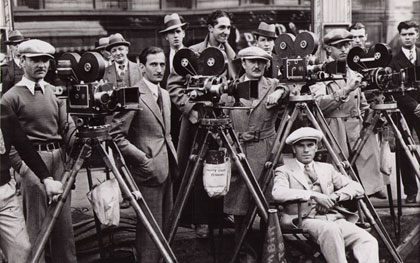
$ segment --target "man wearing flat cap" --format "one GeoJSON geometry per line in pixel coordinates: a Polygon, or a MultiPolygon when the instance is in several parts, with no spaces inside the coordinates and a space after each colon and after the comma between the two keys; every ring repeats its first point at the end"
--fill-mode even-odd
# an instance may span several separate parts
{"type": "Polygon", "coordinates": [[[322,131],[309,127],[303,127],[292,132],[286,139],[286,144],[292,145],[295,159],[284,159],[285,164],[275,169],[275,175],[272,193],[274,200],[285,204],[280,221],[282,228],[296,228],[298,219],[297,206],[293,201],[303,201],[302,208],[302,227],[320,247],[322,254],[328,263],[347,263],[345,250],[350,248],[357,263],[379,263],[377,240],[366,231],[354,224],[358,218],[356,213],[351,212],[340,205],[340,202],[353,199],[363,194],[363,189],[361,185],[340,173],[330,164],[313,161],[317,149],[317,145],[322,138],[322,131]]]}
{"type": "MultiPolygon", "coordinates": [[[[370,108],[360,87],[362,76],[358,73],[347,68],[346,76],[346,80],[333,80],[315,85],[311,88],[320,107],[333,133],[336,137],[344,155],[348,158],[353,148],[356,141],[360,136],[363,122],[362,113],[370,108]]],[[[363,185],[367,195],[374,196],[382,199],[387,197],[384,191],[384,181],[380,169],[380,163],[379,146],[375,135],[373,134],[368,139],[365,146],[361,152],[355,163],[356,169],[363,185]]],[[[333,29],[324,36],[324,44],[332,60],[339,61],[345,61],[353,40],[350,32],[344,29],[333,29]]]]}
{"type": "Polygon", "coordinates": [[[121,34],[117,33],[109,36],[109,43],[106,47],[106,50],[110,52],[113,60],[113,63],[105,69],[104,77],[103,77],[105,81],[113,83],[117,87],[130,87],[134,85],[140,81],[142,77],[141,69],[137,64],[128,60],[128,54],[129,50],[130,42],[126,41],[121,34]]]}
{"type": "MultiPolygon", "coordinates": [[[[258,97],[249,99],[241,98],[240,101],[243,106],[252,108],[252,110],[234,109],[229,111],[233,126],[238,135],[239,140],[252,170],[258,180],[269,152],[270,152],[276,136],[275,123],[280,109],[279,104],[281,98],[287,96],[286,88],[279,85],[279,80],[264,77],[264,73],[271,57],[267,52],[258,47],[247,47],[238,52],[238,57],[245,72],[239,79],[240,82],[251,80],[258,81],[258,97]]],[[[226,196],[224,202],[224,213],[234,215],[235,221],[235,233],[239,234],[243,219],[247,212],[251,196],[240,174],[234,172],[235,168],[232,168],[232,175],[230,189],[226,196]]],[[[233,97],[223,98],[226,99],[226,105],[230,106],[234,104],[235,100],[233,97]]],[[[242,255],[245,253],[249,254],[249,251],[242,251],[242,255]]]]}
{"type": "Polygon", "coordinates": [[[256,40],[256,46],[261,48],[269,54],[272,58],[269,66],[266,71],[264,75],[266,77],[276,78],[279,74],[279,61],[277,56],[273,53],[274,47],[274,42],[277,37],[276,28],[274,24],[268,24],[262,21],[259,25],[257,30],[253,32],[256,40]]]}
{"type": "MultiPolygon", "coordinates": [[[[71,118],[67,115],[65,101],[59,99],[54,95],[55,87],[44,81],[49,65],[49,60],[53,58],[56,49],[47,42],[35,39],[22,42],[18,48],[20,59],[24,74],[21,80],[3,96],[2,103],[13,111],[17,116],[28,138],[45,163],[53,179],[61,181],[64,170],[66,155],[64,147],[72,145],[75,126],[71,118]]],[[[28,232],[31,244],[33,244],[39,232],[48,207],[47,203],[49,198],[46,193],[44,186],[32,170],[22,161],[18,155],[14,154],[11,158],[13,168],[22,176],[22,190],[28,232]]],[[[53,263],[77,263],[70,207],[71,197],[68,197],[61,213],[56,222],[51,235],[50,255],[53,263]]],[[[40,262],[45,262],[43,256],[40,262]]]]}
{"type": "Polygon", "coordinates": [[[108,66],[112,64],[111,59],[111,54],[110,52],[106,50],[106,47],[109,43],[109,37],[102,37],[95,43],[95,47],[94,51],[99,52],[102,56],[104,59],[106,63],[106,66],[108,66]]]}
{"type": "Polygon", "coordinates": [[[20,61],[18,51],[18,45],[23,42],[27,40],[23,36],[20,31],[17,30],[10,32],[8,40],[4,43],[9,46],[11,56],[11,60],[1,67],[1,78],[2,88],[1,90],[2,94],[6,93],[10,88],[14,86],[17,82],[21,80],[23,73],[23,71],[20,65],[20,61]]]}

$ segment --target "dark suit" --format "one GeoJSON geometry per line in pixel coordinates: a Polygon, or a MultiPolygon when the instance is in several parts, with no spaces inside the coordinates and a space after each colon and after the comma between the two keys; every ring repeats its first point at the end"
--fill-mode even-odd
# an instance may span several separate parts
{"type": "MultiPolygon", "coordinates": [[[[128,64],[128,75],[129,81],[128,86],[132,86],[140,81],[142,77],[142,74],[140,68],[136,63],[129,61],[128,64]]],[[[117,83],[118,77],[119,79],[116,69],[115,62],[110,65],[110,66],[106,67],[103,79],[108,82],[117,83]]]]}
{"type": "MultiPolygon", "coordinates": [[[[405,92],[405,94],[395,94],[394,97],[398,103],[398,107],[401,111],[405,118],[410,128],[415,130],[417,136],[420,136],[420,119],[415,116],[414,111],[420,101],[420,92],[418,89],[420,86],[417,82],[415,85],[418,88],[409,92],[405,92]]],[[[406,195],[410,195],[417,194],[418,190],[415,173],[412,169],[409,161],[404,154],[401,154],[401,168],[402,180],[404,187],[404,191],[406,195]]],[[[401,49],[391,60],[390,67],[395,70],[399,70],[404,68],[416,66],[420,66],[420,49],[416,48],[417,55],[415,65],[413,65],[405,55],[401,49]]]]}
{"type": "MultiPolygon", "coordinates": [[[[177,171],[177,165],[176,152],[171,139],[170,132],[170,100],[168,92],[160,87],[162,103],[162,113],[151,91],[147,86],[144,81],[140,80],[135,86],[139,86],[140,96],[139,110],[131,111],[126,111],[118,113],[114,116],[111,127],[111,134],[117,143],[142,194],[157,222],[161,228],[166,224],[173,205],[172,181],[177,171]]],[[[136,239],[136,247],[138,256],[142,263],[151,262],[156,263],[160,255],[159,251],[147,233],[140,220],[137,224],[136,239]]]]}
{"type": "Polygon", "coordinates": [[[2,94],[4,94],[18,82],[21,80],[24,73],[22,69],[17,65],[13,59],[11,61],[7,62],[7,64],[1,67],[1,76],[2,90],[2,94]]]}

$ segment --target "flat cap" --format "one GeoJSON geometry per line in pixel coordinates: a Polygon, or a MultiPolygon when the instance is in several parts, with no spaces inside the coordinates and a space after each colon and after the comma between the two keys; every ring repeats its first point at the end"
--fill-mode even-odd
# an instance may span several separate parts
{"type": "Polygon", "coordinates": [[[47,42],[37,39],[32,39],[22,42],[18,47],[18,53],[27,57],[38,57],[45,56],[54,59],[53,54],[55,53],[55,49],[52,45],[47,42]]]}
{"type": "Polygon", "coordinates": [[[352,33],[345,29],[334,29],[330,31],[324,36],[324,40],[323,40],[325,45],[335,45],[342,42],[348,42],[352,41],[352,37],[353,37],[352,33]]]}
{"type": "Polygon", "coordinates": [[[264,50],[263,49],[258,47],[252,46],[253,47],[248,47],[243,49],[238,52],[237,57],[241,59],[263,59],[268,61],[271,60],[272,57],[264,50]]]}
{"type": "Polygon", "coordinates": [[[292,145],[302,140],[314,140],[318,143],[322,138],[323,137],[323,133],[319,130],[315,129],[311,127],[303,127],[296,130],[289,135],[286,139],[286,144],[291,145],[292,145]]]}

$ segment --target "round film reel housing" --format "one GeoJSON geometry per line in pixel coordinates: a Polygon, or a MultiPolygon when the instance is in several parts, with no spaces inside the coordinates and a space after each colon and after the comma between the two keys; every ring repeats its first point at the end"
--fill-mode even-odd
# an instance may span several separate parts
{"type": "Polygon", "coordinates": [[[105,61],[101,55],[102,54],[100,54],[96,52],[87,52],[82,55],[79,64],[80,79],[86,82],[94,82],[94,81],[102,79],[103,76],[105,71],[105,61]]]}
{"type": "Polygon", "coordinates": [[[295,40],[294,43],[295,54],[302,57],[309,55],[315,54],[318,48],[318,41],[314,33],[304,31],[306,32],[302,32],[297,35],[295,40]]]}
{"type": "Polygon", "coordinates": [[[220,49],[213,47],[209,47],[205,49],[204,49],[200,55],[198,59],[198,71],[199,75],[212,76],[217,76],[221,74],[225,71],[226,65],[225,61],[225,57],[223,53],[220,49]]]}
{"type": "Polygon", "coordinates": [[[284,33],[279,35],[279,36],[275,41],[275,49],[276,53],[279,58],[287,58],[295,56],[295,43],[294,45],[295,40],[295,36],[289,33],[284,33]]]}
{"type": "Polygon", "coordinates": [[[176,73],[182,76],[186,76],[188,74],[192,75],[196,75],[197,73],[198,61],[198,57],[196,53],[190,49],[188,48],[183,48],[176,52],[176,53],[173,59],[173,66],[176,73]]]}
{"type": "Polygon", "coordinates": [[[58,67],[63,67],[70,66],[71,68],[78,78],[80,77],[78,66],[79,60],[80,62],[81,56],[77,53],[71,52],[67,52],[60,56],[60,57],[58,61],[58,67]],[[71,65],[67,65],[65,61],[69,61],[71,65]]]}
{"type": "Polygon", "coordinates": [[[392,52],[390,48],[387,44],[379,43],[371,47],[367,53],[360,47],[355,47],[350,50],[347,57],[347,63],[352,70],[361,71],[359,70],[381,67],[387,67],[391,61],[392,57],[392,52]]]}

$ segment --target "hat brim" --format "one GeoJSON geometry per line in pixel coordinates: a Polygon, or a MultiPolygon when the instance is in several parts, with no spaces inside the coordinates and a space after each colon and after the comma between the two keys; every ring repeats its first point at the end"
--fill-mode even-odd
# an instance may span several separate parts
{"type": "Polygon", "coordinates": [[[349,38],[345,38],[343,39],[337,40],[329,43],[328,45],[334,45],[345,42],[352,42],[353,40],[349,38]]]}
{"type": "Polygon", "coordinates": [[[96,47],[95,46],[94,51],[100,51],[106,49],[107,45],[103,45],[101,46],[96,47]]]}
{"type": "Polygon", "coordinates": [[[161,33],[165,33],[169,31],[173,30],[179,27],[183,28],[184,30],[188,27],[189,23],[187,22],[184,23],[170,26],[169,27],[164,29],[158,32],[161,33]]]}
{"type": "Polygon", "coordinates": [[[48,57],[52,59],[54,59],[54,56],[50,54],[46,54],[34,53],[25,53],[20,55],[23,55],[21,56],[30,57],[48,57]]]}
{"type": "Polygon", "coordinates": [[[303,136],[305,137],[301,137],[292,141],[290,140],[286,140],[286,144],[290,145],[294,145],[296,143],[304,140],[308,140],[315,141],[315,142],[318,143],[320,142],[322,138],[321,138],[314,136],[303,136]]]}
{"type": "Polygon", "coordinates": [[[241,57],[241,59],[259,59],[269,61],[273,58],[270,56],[271,57],[257,56],[248,56],[244,57],[241,57]]]}
{"type": "Polygon", "coordinates": [[[266,34],[262,32],[254,31],[251,33],[257,36],[263,36],[268,38],[274,40],[278,38],[277,34],[273,36],[273,35],[266,34]]]}
{"type": "Polygon", "coordinates": [[[126,41],[121,41],[123,42],[118,42],[107,45],[105,48],[107,51],[110,51],[113,47],[123,45],[128,47],[130,46],[130,42],[126,41]]]}
{"type": "Polygon", "coordinates": [[[25,41],[30,40],[29,38],[27,39],[16,40],[10,41],[5,41],[4,43],[7,45],[12,45],[19,44],[25,41]]]}

